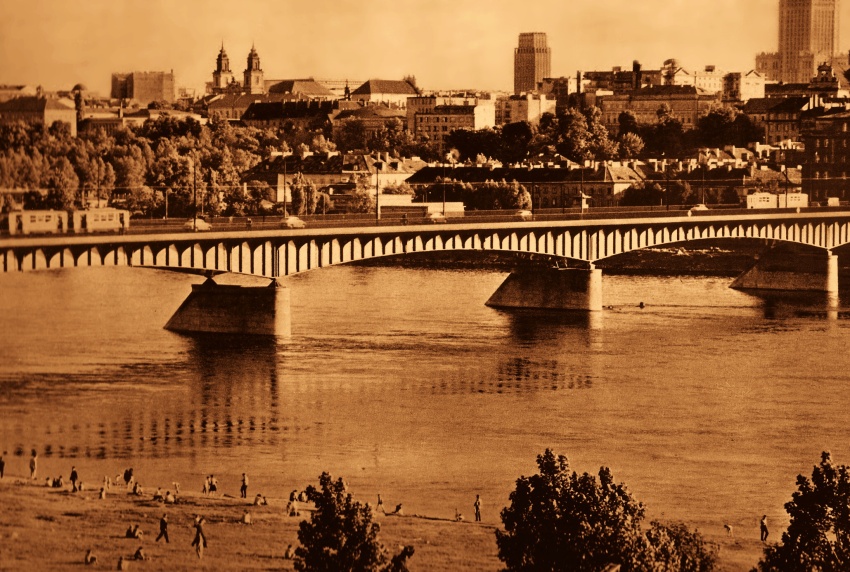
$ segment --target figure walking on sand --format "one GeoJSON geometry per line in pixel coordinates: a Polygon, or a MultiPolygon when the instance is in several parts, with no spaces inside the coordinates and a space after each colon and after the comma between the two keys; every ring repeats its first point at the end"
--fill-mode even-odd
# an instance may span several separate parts
{"type": "Polygon", "coordinates": [[[75,466],[72,466],[70,477],[70,481],[72,484],[72,492],[78,492],[77,482],[79,479],[77,471],[75,466]]]}
{"type": "Polygon", "coordinates": [[[200,516],[196,516],[193,527],[194,526],[196,534],[192,542],[192,546],[195,546],[198,557],[202,558],[204,548],[207,548],[207,542],[203,528],[204,518],[200,516]]]}
{"type": "Polygon", "coordinates": [[[32,449],[31,458],[29,462],[30,474],[30,479],[35,479],[37,474],[37,453],[35,449],[32,449]]]}
{"type": "Polygon", "coordinates": [[[476,499],[474,503],[474,509],[475,519],[476,523],[481,521],[481,515],[480,511],[481,507],[481,502],[480,495],[476,495],[476,499]]]}
{"type": "Polygon", "coordinates": [[[167,532],[168,523],[167,514],[163,514],[163,515],[160,521],[160,532],[154,542],[158,542],[161,538],[164,538],[166,543],[169,543],[168,530],[167,532]]]}
{"type": "Polygon", "coordinates": [[[247,498],[248,482],[248,478],[246,474],[247,473],[242,473],[242,481],[240,489],[240,492],[241,498],[247,498]]]}
{"type": "Polygon", "coordinates": [[[767,525],[767,516],[764,514],[760,522],[760,537],[762,542],[766,542],[768,538],[769,531],[767,525]]]}

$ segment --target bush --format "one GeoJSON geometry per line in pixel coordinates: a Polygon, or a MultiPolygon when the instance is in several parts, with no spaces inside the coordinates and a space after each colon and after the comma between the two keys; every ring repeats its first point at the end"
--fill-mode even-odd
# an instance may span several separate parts
{"type": "Polygon", "coordinates": [[[850,570],[850,473],[845,465],[834,465],[829,452],[823,452],[820,464],[814,467],[811,480],[802,475],[797,476],[797,490],[792,496],[792,500],[784,505],[790,517],[789,528],[782,534],[781,543],[765,547],[763,559],[757,565],[760,572],[779,571],[805,571],[836,572],[850,570]]]}
{"type": "Polygon", "coordinates": [[[615,484],[609,469],[601,467],[596,477],[587,473],[580,475],[570,470],[567,459],[548,450],[537,457],[538,475],[518,478],[515,491],[510,494],[511,505],[501,511],[505,531],[497,530],[496,535],[499,557],[506,565],[506,570],[563,570],[596,572],[611,564],[620,564],[622,572],[658,570],[705,572],[713,570],[715,563],[715,550],[704,542],[698,532],[691,532],[683,525],[666,525],[654,523],[645,535],[641,526],[645,512],[643,504],[635,501],[622,484],[615,484]]]}
{"type": "Polygon", "coordinates": [[[409,546],[390,559],[386,550],[378,539],[380,526],[374,522],[371,507],[355,501],[341,478],[334,482],[329,473],[323,473],[319,478],[320,488],[309,486],[307,490],[308,499],[316,505],[310,521],[302,521],[299,526],[298,537],[301,544],[295,551],[295,569],[301,571],[354,571],[407,572],[406,561],[413,553],[413,548],[409,546]]]}

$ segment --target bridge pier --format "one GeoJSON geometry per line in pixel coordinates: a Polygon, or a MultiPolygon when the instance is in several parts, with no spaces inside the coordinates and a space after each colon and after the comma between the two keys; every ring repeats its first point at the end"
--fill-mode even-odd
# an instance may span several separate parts
{"type": "Polygon", "coordinates": [[[203,284],[192,285],[192,291],[167,323],[164,329],[184,333],[208,333],[275,336],[287,336],[291,334],[290,301],[290,291],[274,279],[269,286],[259,287],[249,287],[217,284],[210,276],[203,284]]]}
{"type": "Polygon", "coordinates": [[[734,280],[730,287],[738,289],[749,289],[823,292],[837,297],[839,286],[839,273],[838,256],[831,251],[811,252],[803,252],[794,245],[784,245],[772,249],[760,256],[755,265],[734,280]]]}
{"type": "Polygon", "coordinates": [[[499,308],[549,309],[558,310],[602,311],[602,271],[591,265],[591,269],[578,269],[574,268],[560,269],[556,268],[519,271],[511,273],[486,303],[487,306],[499,308]]]}

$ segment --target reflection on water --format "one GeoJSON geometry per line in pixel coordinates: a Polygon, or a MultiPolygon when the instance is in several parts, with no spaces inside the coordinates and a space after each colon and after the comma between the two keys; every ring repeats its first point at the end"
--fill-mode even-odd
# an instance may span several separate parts
{"type": "Polygon", "coordinates": [[[31,447],[40,450],[46,473],[67,471],[68,459],[90,474],[112,474],[130,464],[152,482],[192,481],[197,475],[215,473],[226,486],[246,469],[264,490],[286,492],[328,470],[402,497],[416,497],[410,511],[436,515],[480,491],[497,513],[516,477],[533,469],[533,457],[548,445],[567,455],[580,471],[608,464],[644,502],[669,515],[702,514],[707,519],[743,518],[775,508],[778,523],[795,475],[815,463],[822,448],[846,460],[850,441],[845,380],[850,361],[845,320],[828,321],[831,309],[816,297],[760,297],[728,289],[728,279],[605,277],[605,311],[589,314],[496,311],[483,305],[504,278],[504,274],[340,267],[290,277],[293,335],[287,340],[181,336],[161,328],[191,288],[192,277],[131,269],[90,269],[1,277],[0,330],[0,447],[14,452],[21,468],[31,447]]]}

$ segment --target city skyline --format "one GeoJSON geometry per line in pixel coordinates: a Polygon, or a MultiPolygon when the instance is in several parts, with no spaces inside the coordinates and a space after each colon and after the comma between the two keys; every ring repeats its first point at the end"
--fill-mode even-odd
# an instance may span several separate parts
{"type": "MultiPolygon", "coordinates": [[[[180,3],[127,1],[118,3],[96,0],[79,6],[51,0],[36,0],[27,4],[5,3],[0,7],[0,84],[42,85],[47,90],[68,89],[78,82],[101,94],[108,95],[111,73],[135,71],[175,71],[177,86],[201,89],[211,78],[219,48],[223,42],[235,74],[241,76],[250,47],[255,45],[267,79],[315,77],[364,81],[371,78],[396,79],[413,74],[424,89],[478,88],[510,91],[513,83],[513,53],[519,33],[545,32],[552,52],[552,76],[573,75],[578,71],[630,66],[636,58],[648,69],[658,68],[665,59],[676,58],[684,68],[699,69],[708,64],[728,71],[744,71],[755,68],[755,53],[778,49],[778,0],[716,0],[711,10],[694,10],[690,0],[631,2],[624,0],[580,1],[565,9],[560,2],[544,0],[519,13],[514,3],[437,0],[428,4],[416,2],[399,9],[394,1],[382,0],[366,4],[351,1],[279,2],[256,0],[234,14],[232,6],[219,0],[208,2],[189,0],[180,3]]],[[[841,6],[841,51],[845,51],[850,21],[850,5],[841,6]]]]}

